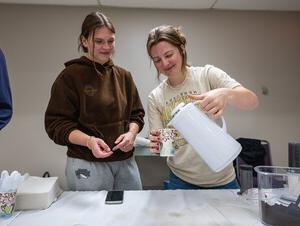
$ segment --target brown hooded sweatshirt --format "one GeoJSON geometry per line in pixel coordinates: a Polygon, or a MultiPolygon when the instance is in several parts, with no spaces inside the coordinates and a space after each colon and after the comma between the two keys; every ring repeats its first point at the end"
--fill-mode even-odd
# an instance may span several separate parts
{"type": "Polygon", "coordinates": [[[92,153],[87,147],[73,144],[68,139],[69,135],[73,130],[77,129],[89,135],[103,139],[111,149],[115,146],[114,141],[122,134],[128,132],[130,122],[138,123],[140,131],[143,127],[144,123],[143,118],[145,114],[138,92],[130,73],[122,68],[115,65],[110,61],[103,65],[94,63],[84,56],[65,63],[66,67],[57,78],[52,87],[50,100],[45,115],[45,127],[49,137],[56,143],[60,145],[65,145],[68,147],[67,156],[82,159],[89,161],[96,161],[103,162],[124,160],[132,156],[133,150],[126,153],[119,150],[115,151],[110,157],[104,158],[95,158],[92,153]],[[95,66],[100,73],[96,73],[95,66]]]}

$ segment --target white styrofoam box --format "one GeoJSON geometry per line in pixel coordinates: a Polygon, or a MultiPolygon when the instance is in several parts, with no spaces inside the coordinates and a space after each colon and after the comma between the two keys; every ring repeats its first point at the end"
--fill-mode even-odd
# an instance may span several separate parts
{"type": "Polygon", "coordinates": [[[20,186],[17,191],[16,204],[16,210],[34,210],[45,209],[49,207],[57,198],[62,192],[62,190],[59,186],[58,181],[58,177],[45,177],[47,178],[41,177],[29,176],[20,186]]]}

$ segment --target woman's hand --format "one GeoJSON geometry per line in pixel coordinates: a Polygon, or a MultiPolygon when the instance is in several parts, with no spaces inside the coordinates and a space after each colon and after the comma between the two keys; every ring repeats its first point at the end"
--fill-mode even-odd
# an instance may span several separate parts
{"type": "Polygon", "coordinates": [[[156,153],[159,154],[160,152],[160,131],[158,130],[152,130],[151,129],[149,138],[150,142],[150,150],[152,153],[156,153]]]}
{"type": "Polygon", "coordinates": [[[195,100],[199,100],[200,105],[203,110],[208,113],[211,118],[215,119],[220,118],[223,114],[228,101],[228,89],[226,88],[218,88],[220,89],[216,89],[212,90],[200,95],[189,95],[190,98],[195,100]]]}
{"type": "Polygon", "coordinates": [[[117,138],[115,142],[116,146],[114,148],[113,146],[113,151],[119,149],[124,152],[128,152],[132,150],[133,148],[134,142],[136,137],[136,133],[129,131],[128,132],[121,135],[117,138]]]}
{"type": "Polygon", "coordinates": [[[90,136],[88,140],[87,139],[87,144],[86,146],[92,151],[93,155],[97,158],[104,158],[108,157],[113,154],[113,153],[109,147],[102,139],[94,137],[95,136],[90,136]]]}
{"type": "Polygon", "coordinates": [[[220,88],[209,91],[200,95],[188,95],[192,99],[199,100],[200,104],[204,111],[206,111],[211,117],[215,119],[221,117],[227,104],[235,107],[241,110],[251,110],[255,109],[258,105],[259,101],[255,93],[249,90],[242,86],[238,86],[231,89],[229,88],[220,88]]]}

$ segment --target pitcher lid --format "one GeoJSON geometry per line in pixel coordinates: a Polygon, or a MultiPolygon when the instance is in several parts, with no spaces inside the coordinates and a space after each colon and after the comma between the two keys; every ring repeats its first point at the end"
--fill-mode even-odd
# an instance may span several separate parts
{"type": "Polygon", "coordinates": [[[172,110],[171,115],[173,118],[176,114],[177,113],[179,112],[181,108],[185,106],[185,104],[186,103],[182,102],[180,103],[172,110]]]}

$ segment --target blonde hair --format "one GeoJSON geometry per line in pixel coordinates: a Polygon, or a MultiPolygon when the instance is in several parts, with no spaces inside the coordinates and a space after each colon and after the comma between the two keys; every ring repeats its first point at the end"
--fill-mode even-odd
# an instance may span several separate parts
{"type": "MultiPolygon", "coordinates": [[[[149,33],[146,46],[149,57],[152,58],[151,55],[151,48],[155,45],[162,41],[165,41],[176,47],[179,51],[179,52],[182,57],[182,61],[181,70],[182,70],[184,74],[186,71],[186,67],[189,66],[187,62],[186,45],[186,39],[184,35],[181,31],[180,27],[177,27],[169,25],[162,25],[152,29],[149,33]]],[[[157,69],[157,76],[159,79],[159,72],[157,69]]]]}

